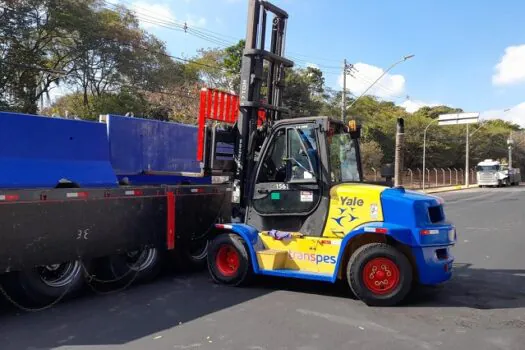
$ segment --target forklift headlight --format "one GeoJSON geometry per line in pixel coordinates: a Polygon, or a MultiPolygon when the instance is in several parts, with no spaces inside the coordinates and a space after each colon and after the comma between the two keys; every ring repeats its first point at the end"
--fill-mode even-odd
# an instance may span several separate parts
{"type": "Polygon", "coordinates": [[[448,230],[448,236],[450,237],[448,237],[450,241],[456,241],[456,230],[455,228],[448,230]]]}

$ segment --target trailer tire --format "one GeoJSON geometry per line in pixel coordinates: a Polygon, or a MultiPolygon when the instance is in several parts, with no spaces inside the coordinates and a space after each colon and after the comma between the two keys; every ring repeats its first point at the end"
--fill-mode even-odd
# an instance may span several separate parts
{"type": "Polygon", "coordinates": [[[207,259],[209,243],[209,240],[206,239],[201,242],[195,243],[189,242],[186,250],[185,248],[184,254],[192,269],[195,270],[201,270],[205,268],[207,263],[207,259]]]}
{"type": "Polygon", "coordinates": [[[346,274],[349,285],[353,293],[361,300],[370,306],[393,306],[400,303],[404,299],[411,289],[413,278],[413,271],[410,263],[406,256],[395,248],[387,244],[381,243],[371,243],[358,248],[352,255],[347,265],[346,274]]]}
{"type": "Polygon", "coordinates": [[[243,239],[239,236],[235,234],[229,234],[227,233],[218,235],[209,243],[207,260],[209,271],[213,280],[217,283],[234,286],[239,286],[245,284],[249,281],[252,274],[251,265],[247,247],[243,239]]]}
{"type": "Polygon", "coordinates": [[[162,254],[160,250],[154,247],[150,247],[120,254],[111,255],[104,259],[109,269],[112,281],[126,283],[133,279],[137,282],[141,282],[143,283],[151,281],[157,277],[162,270],[162,254]]]}
{"type": "Polygon", "coordinates": [[[37,306],[41,306],[52,303],[58,299],[71,295],[79,291],[84,286],[84,274],[82,265],[87,263],[76,260],[59,264],[55,264],[35,267],[29,270],[13,272],[6,275],[3,281],[2,285],[8,295],[14,300],[23,304],[28,302],[30,307],[37,306]],[[53,278],[53,274],[58,275],[53,278]]]}

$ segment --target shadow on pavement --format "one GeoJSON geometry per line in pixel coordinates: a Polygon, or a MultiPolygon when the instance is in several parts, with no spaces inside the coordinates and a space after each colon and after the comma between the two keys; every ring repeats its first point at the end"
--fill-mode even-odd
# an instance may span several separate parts
{"type": "MultiPolygon", "coordinates": [[[[214,325],[221,317],[213,314],[279,290],[330,297],[351,301],[353,297],[345,281],[335,285],[298,280],[261,277],[256,279],[251,287],[243,288],[234,288],[216,285],[210,281],[207,272],[189,275],[169,276],[147,285],[137,286],[118,294],[77,299],[59,304],[56,308],[37,313],[18,313],[10,311],[0,313],[0,339],[2,350],[23,349],[41,350],[75,346],[104,345],[122,345],[144,337],[154,337],[157,333],[174,328],[197,319],[214,325]]],[[[418,288],[400,308],[423,307],[464,307],[478,309],[500,309],[525,308],[525,270],[486,270],[473,268],[469,265],[456,265],[454,278],[442,286],[431,288],[418,288]]]]}
{"type": "MultiPolygon", "coordinates": [[[[478,309],[502,309],[525,308],[525,270],[482,269],[472,268],[470,264],[456,264],[453,278],[446,283],[433,287],[417,287],[399,307],[464,307],[478,309]]],[[[281,290],[351,299],[355,299],[346,283],[342,281],[334,286],[326,283],[288,279],[262,278],[257,283],[258,287],[272,291],[281,290]]]]}
{"type": "Polygon", "coordinates": [[[0,310],[0,341],[2,350],[21,349],[41,350],[75,346],[124,344],[143,337],[153,337],[156,333],[170,329],[199,318],[210,318],[210,322],[214,321],[213,313],[226,309],[271,292],[272,291],[255,288],[231,288],[214,284],[208,277],[208,273],[199,273],[188,276],[169,276],[158,280],[151,284],[136,286],[122,293],[103,296],[81,297],[60,304],[52,309],[35,313],[26,313],[7,310],[0,310]]]}
{"type": "Polygon", "coordinates": [[[464,307],[478,309],[500,309],[525,308],[525,270],[482,269],[472,268],[470,264],[459,264],[454,266],[455,270],[453,278],[449,282],[437,287],[431,288],[422,287],[417,289],[408,301],[407,306],[454,307],[464,307]]]}

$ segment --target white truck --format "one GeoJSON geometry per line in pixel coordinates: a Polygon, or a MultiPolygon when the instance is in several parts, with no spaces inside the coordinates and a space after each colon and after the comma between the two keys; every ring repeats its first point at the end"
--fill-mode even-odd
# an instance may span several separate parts
{"type": "Polygon", "coordinates": [[[521,181],[520,168],[510,168],[506,165],[496,160],[486,159],[479,163],[476,168],[478,187],[491,186],[509,186],[518,185],[521,181]]]}

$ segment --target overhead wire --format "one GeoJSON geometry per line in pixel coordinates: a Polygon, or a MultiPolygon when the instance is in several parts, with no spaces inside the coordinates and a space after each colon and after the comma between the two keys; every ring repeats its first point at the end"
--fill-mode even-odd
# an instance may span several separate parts
{"type": "MultiPolygon", "coordinates": [[[[136,16],[138,20],[148,24],[155,25],[168,29],[191,35],[222,47],[226,47],[234,45],[236,43],[223,38],[226,37],[226,35],[207,29],[187,24],[187,22],[180,22],[168,17],[161,17],[147,14],[151,12],[139,5],[120,0],[121,6],[110,2],[106,0],[102,0],[102,3],[114,10],[122,7],[136,16]],[[124,3],[139,9],[139,11],[123,5],[124,3]]],[[[310,56],[298,53],[294,53],[294,55],[289,57],[295,61],[298,61],[296,65],[301,68],[313,67],[321,69],[324,75],[341,76],[341,67],[330,65],[320,64],[301,58],[295,56],[300,56],[308,58],[314,58],[310,56]]],[[[178,61],[189,63],[229,73],[231,73],[220,66],[211,65],[195,60],[181,57],[169,54],[163,51],[152,50],[146,47],[140,47],[141,49],[166,56],[178,61]]],[[[375,83],[377,87],[388,93],[388,97],[398,99],[404,98],[401,96],[396,96],[394,91],[379,83],[375,83]]],[[[355,74],[354,78],[362,81],[366,83],[371,83],[371,79],[365,75],[355,74]]],[[[323,59],[322,60],[335,62],[338,60],[332,59],[323,59]]],[[[230,38],[235,39],[233,36],[227,36],[230,38]]]]}
{"type": "MultiPolygon", "coordinates": [[[[138,8],[139,10],[128,7],[125,8],[135,14],[139,20],[149,24],[158,25],[167,29],[170,29],[189,34],[198,38],[212,43],[222,47],[228,47],[236,44],[235,42],[224,39],[226,35],[213,31],[195,26],[166,17],[162,17],[150,15],[148,10],[140,5],[132,4],[124,0],[120,0],[120,3],[125,3],[131,6],[138,8]]],[[[296,54],[289,57],[296,62],[296,66],[303,68],[314,67],[320,69],[324,75],[339,76],[342,74],[340,66],[321,64],[305,59],[294,56],[311,57],[303,54],[296,54]]],[[[403,99],[404,97],[398,95],[391,89],[378,82],[375,86],[387,93],[388,97],[396,99],[403,99]]],[[[371,85],[373,79],[360,72],[355,74],[354,78],[371,85]]],[[[118,5],[112,4],[105,0],[103,2],[117,9],[118,5]]],[[[326,61],[336,62],[336,59],[327,59],[326,61]]],[[[181,60],[180,58],[174,57],[173,58],[181,60]]],[[[228,36],[233,39],[235,37],[228,36]]]]}

